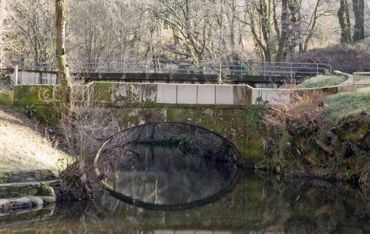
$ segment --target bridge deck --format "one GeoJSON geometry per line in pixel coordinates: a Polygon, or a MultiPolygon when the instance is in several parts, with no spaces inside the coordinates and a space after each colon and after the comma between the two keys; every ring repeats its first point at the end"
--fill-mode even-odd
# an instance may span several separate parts
{"type": "MultiPolygon", "coordinates": [[[[172,73],[79,73],[75,75],[88,83],[94,81],[112,81],[135,82],[154,82],[177,83],[217,83],[219,79],[219,76],[215,74],[190,74],[182,73],[184,74],[172,73]]],[[[302,76],[299,76],[292,78],[288,75],[281,74],[277,75],[269,74],[271,75],[243,75],[238,74],[234,75],[224,75],[222,78],[223,82],[227,83],[236,84],[253,84],[270,83],[283,84],[287,82],[292,82],[299,83],[306,77],[302,76]]]]}

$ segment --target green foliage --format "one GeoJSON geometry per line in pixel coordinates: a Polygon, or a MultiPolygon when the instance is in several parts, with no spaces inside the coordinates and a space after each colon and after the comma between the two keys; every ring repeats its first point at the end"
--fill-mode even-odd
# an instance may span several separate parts
{"type": "Polygon", "coordinates": [[[13,102],[13,93],[9,91],[0,91],[0,104],[8,106],[12,106],[13,102]]]}
{"type": "Polygon", "coordinates": [[[253,106],[247,106],[245,110],[246,135],[245,137],[246,139],[246,149],[244,153],[246,155],[255,162],[257,167],[262,168],[266,168],[265,154],[264,149],[263,143],[265,139],[266,134],[266,130],[265,126],[261,120],[266,107],[265,103],[261,101],[259,103],[257,100],[257,104],[253,106]]]}
{"type": "Polygon", "coordinates": [[[31,119],[32,118],[34,118],[36,114],[36,109],[35,105],[31,104],[28,104],[24,107],[24,111],[23,111],[26,116],[31,119]]]}

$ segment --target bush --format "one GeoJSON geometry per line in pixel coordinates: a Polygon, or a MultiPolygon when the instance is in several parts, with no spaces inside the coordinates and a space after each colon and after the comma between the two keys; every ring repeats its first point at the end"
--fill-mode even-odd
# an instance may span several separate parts
{"type": "Polygon", "coordinates": [[[96,153],[103,143],[113,135],[121,130],[119,126],[117,118],[109,111],[102,107],[91,106],[88,102],[76,101],[76,98],[72,97],[72,103],[68,117],[61,120],[60,126],[60,130],[64,136],[64,143],[69,152],[77,157],[77,159],[94,159],[96,153]]]}

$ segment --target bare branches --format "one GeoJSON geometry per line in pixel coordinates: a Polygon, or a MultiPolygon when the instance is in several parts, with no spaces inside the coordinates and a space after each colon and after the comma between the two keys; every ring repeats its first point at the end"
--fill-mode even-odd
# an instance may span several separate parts
{"type": "MultiPolygon", "coordinates": [[[[187,59],[197,63],[201,60],[226,61],[246,57],[250,59],[277,60],[290,60],[295,53],[307,51],[315,46],[326,46],[320,42],[321,37],[331,38],[331,44],[339,37],[338,28],[343,27],[349,43],[352,39],[351,31],[355,31],[357,38],[362,38],[367,25],[362,25],[362,11],[367,8],[361,5],[363,0],[354,1],[353,9],[356,13],[357,19],[356,30],[349,25],[354,17],[349,0],[341,0],[342,6],[335,0],[182,0],[85,0],[83,1],[67,1],[68,21],[66,28],[66,49],[70,60],[77,61],[108,61],[132,58],[142,59],[179,58],[187,59]],[[338,16],[332,14],[338,12],[338,16]]],[[[34,62],[55,59],[54,41],[56,36],[55,29],[55,10],[51,0],[13,0],[8,2],[4,24],[10,29],[3,35],[13,44],[4,50],[8,58],[20,55],[32,57],[34,62]]],[[[369,12],[365,10],[365,18],[369,12]]]]}

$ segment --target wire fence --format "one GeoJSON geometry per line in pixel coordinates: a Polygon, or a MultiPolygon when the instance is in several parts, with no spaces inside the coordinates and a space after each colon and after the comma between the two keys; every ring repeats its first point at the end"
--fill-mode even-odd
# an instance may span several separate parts
{"type": "MultiPolygon", "coordinates": [[[[284,76],[288,77],[307,76],[311,76],[323,74],[332,74],[332,68],[330,64],[316,63],[271,62],[259,61],[235,61],[222,63],[218,63],[206,61],[201,61],[196,63],[185,60],[163,60],[159,59],[151,60],[129,59],[123,60],[101,60],[97,61],[87,60],[83,61],[79,60],[74,61],[70,59],[69,68],[72,73],[159,73],[182,74],[198,74],[228,76],[284,76]]],[[[23,58],[8,64],[8,67],[18,65],[20,70],[31,70],[56,71],[55,60],[38,60],[27,58],[23,58]]]]}

